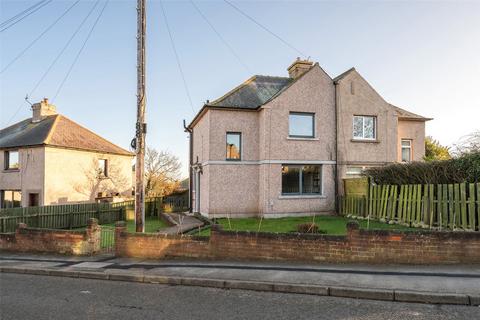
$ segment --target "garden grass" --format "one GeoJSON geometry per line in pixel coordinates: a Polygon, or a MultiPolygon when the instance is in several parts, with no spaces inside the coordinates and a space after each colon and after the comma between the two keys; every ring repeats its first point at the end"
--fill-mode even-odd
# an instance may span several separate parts
{"type": "MultiPolygon", "coordinates": [[[[299,224],[315,222],[318,226],[320,231],[324,234],[335,235],[345,235],[347,231],[346,225],[350,219],[340,216],[323,216],[275,218],[262,219],[258,218],[235,218],[230,220],[226,218],[216,219],[216,223],[221,225],[224,230],[239,231],[281,233],[296,232],[297,226],[299,224]]],[[[385,223],[374,221],[358,220],[361,229],[389,230],[401,230],[414,229],[405,226],[385,223]]],[[[210,235],[210,229],[206,229],[194,234],[205,236],[210,235]]]]}

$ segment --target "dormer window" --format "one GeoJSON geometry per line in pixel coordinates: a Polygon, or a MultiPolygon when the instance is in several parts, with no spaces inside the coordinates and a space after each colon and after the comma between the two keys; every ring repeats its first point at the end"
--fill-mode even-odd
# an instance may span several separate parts
{"type": "Polygon", "coordinates": [[[4,156],[4,165],[5,163],[4,169],[7,170],[17,170],[20,168],[19,159],[19,154],[18,150],[8,150],[10,151],[5,151],[4,156]]]}

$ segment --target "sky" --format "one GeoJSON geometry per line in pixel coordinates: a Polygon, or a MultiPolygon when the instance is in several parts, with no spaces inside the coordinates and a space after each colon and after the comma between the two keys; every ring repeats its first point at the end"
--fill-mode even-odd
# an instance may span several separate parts
{"type": "MultiPolygon", "coordinates": [[[[194,1],[198,7],[231,49],[225,45],[189,1],[162,1],[191,99],[190,103],[172,47],[159,0],[147,0],[147,145],[177,155],[183,163],[182,174],[186,177],[188,170],[188,139],[183,129],[183,119],[189,122],[207,99],[214,100],[254,74],[288,76],[286,69],[300,53],[319,63],[332,78],[353,66],[388,102],[433,119],[426,126],[427,133],[447,146],[480,127],[480,1],[232,1],[236,6],[284,40],[280,40],[264,30],[223,1],[194,1]]],[[[115,143],[128,149],[135,132],[136,112],[136,1],[110,0],[54,102],[57,111],[115,143]]],[[[0,71],[0,108],[0,129],[31,116],[30,106],[24,100],[26,94],[30,93],[65,46],[96,2],[82,0],[12,64],[9,63],[58,18],[74,1],[55,0],[0,34],[0,71]]],[[[99,14],[105,0],[100,0],[91,15],[29,98],[32,104],[46,97],[52,100],[99,14]]],[[[39,1],[0,0],[0,23],[39,1]]]]}

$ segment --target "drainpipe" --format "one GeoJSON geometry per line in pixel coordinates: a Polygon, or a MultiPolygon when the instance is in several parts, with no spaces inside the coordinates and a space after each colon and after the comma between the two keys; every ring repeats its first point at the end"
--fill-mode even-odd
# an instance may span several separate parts
{"type": "Polygon", "coordinates": [[[193,180],[192,170],[193,160],[193,130],[190,128],[186,126],[186,123],[183,119],[184,131],[189,133],[189,212],[193,214],[192,200],[193,180]]]}
{"type": "Polygon", "coordinates": [[[337,214],[339,210],[339,203],[338,198],[339,194],[338,189],[339,185],[338,178],[339,180],[338,173],[338,164],[339,160],[338,155],[338,111],[339,99],[340,99],[339,95],[338,82],[334,82],[335,94],[335,168],[334,172],[335,182],[335,210],[337,214]]]}

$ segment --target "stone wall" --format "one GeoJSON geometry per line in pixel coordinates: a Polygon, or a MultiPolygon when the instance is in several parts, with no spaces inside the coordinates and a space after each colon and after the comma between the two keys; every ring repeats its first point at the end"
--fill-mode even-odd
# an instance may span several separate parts
{"type": "Polygon", "coordinates": [[[15,233],[5,234],[0,234],[0,251],[31,252],[50,253],[76,255],[90,255],[100,251],[100,228],[96,219],[90,219],[89,223],[85,231],[58,230],[34,228],[28,228],[26,224],[19,224],[15,233]]]}
{"type": "Polygon", "coordinates": [[[392,231],[360,230],[357,222],[352,222],[347,225],[348,230],[345,236],[295,234],[278,234],[224,231],[218,226],[212,227],[211,237],[175,236],[140,234],[128,234],[124,225],[117,225],[116,232],[116,255],[123,257],[156,258],[186,258],[244,260],[267,260],[313,262],[342,263],[405,264],[431,264],[480,263],[480,233],[421,231],[392,231]]]}

